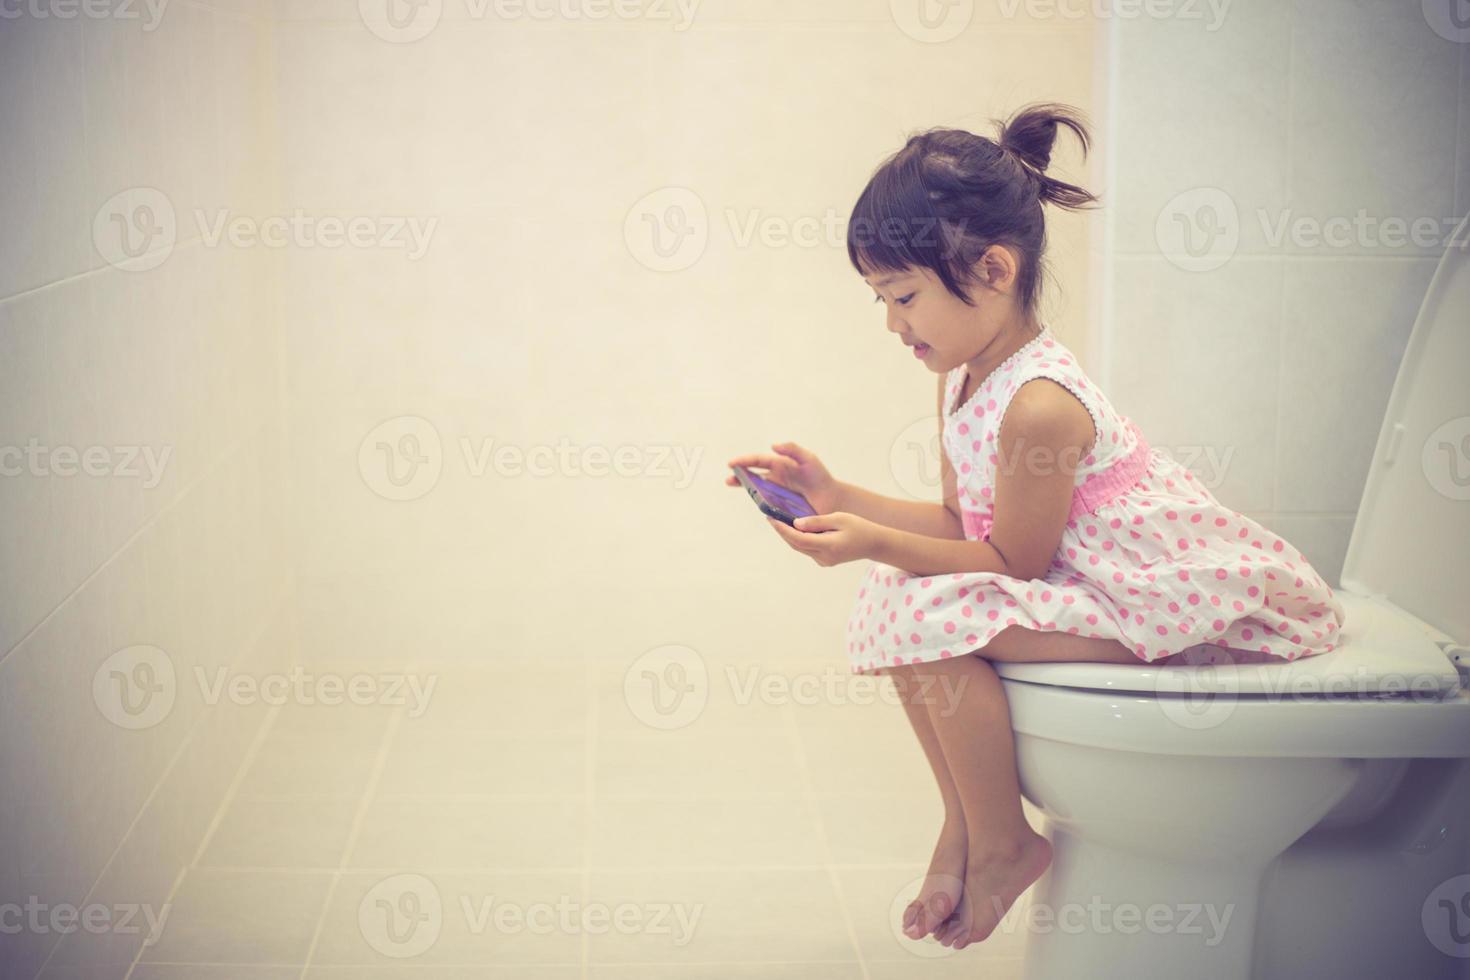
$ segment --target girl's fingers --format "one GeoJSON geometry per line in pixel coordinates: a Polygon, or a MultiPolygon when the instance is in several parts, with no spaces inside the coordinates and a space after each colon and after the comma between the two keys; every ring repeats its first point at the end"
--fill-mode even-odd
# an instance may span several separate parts
{"type": "Polygon", "coordinates": [[[739,466],[750,468],[773,469],[782,461],[781,457],[770,453],[753,453],[743,455],[730,459],[727,464],[732,467],[739,466]]]}
{"type": "Polygon", "coordinates": [[[783,454],[791,457],[801,463],[809,462],[814,458],[812,452],[793,442],[775,443],[772,448],[783,454]]]}

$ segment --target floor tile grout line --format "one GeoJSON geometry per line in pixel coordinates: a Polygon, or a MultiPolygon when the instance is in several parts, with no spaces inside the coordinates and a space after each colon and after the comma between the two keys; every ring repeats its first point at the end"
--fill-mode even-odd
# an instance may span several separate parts
{"type": "Polygon", "coordinates": [[[242,761],[213,816],[193,855],[187,865],[187,870],[195,870],[214,838],[227,812],[237,797],[239,787],[258,754],[260,747],[268,737],[280,710],[279,706],[272,706],[264,721],[259,727],[242,761]]]}
{"type": "MultiPolygon", "coordinates": [[[[255,732],[242,760],[214,813],[192,856],[176,874],[163,903],[165,907],[170,905],[189,872],[198,866],[198,862],[205,852],[247,772],[269,732],[280,709],[273,706],[255,732]]],[[[147,944],[139,946],[122,980],[128,980],[138,965],[147,944]]],[[[155,788],[155,794],[192,739],[186,738],[175,757],[155,788]]],[[[135,822],[147,808],[147,800],[135,818],[135,822]]],[[[131,827],[124,837],[124,844],[131,831],[131,827]]]]}
{"type": "Polygon", "coordinates": [[[872,980],[865,958],[839,877],[833,864],[833,854],[817,798],[814,776],[800,729],[790,704],[782,704],[783,723],[791,742],[805,786],[805,800],[810,809],[821,853],[822,865],[837,900],[844,928],[855,957],[862,980],[872,980]]]}
{"type": "Polygon", "coordinates": [[[376,787],[380,780],[395,738],[403,717],[401,713],[396,711],[390,715],[388,724],[382,736],[377,755],[345,841],[337,869],[331,875],[312,936],[304,955],[299,980],[304,980],[315,955],[337,887],[347,869],[347,864],[354,850],[368,811],[374,800],[376,787]]]}

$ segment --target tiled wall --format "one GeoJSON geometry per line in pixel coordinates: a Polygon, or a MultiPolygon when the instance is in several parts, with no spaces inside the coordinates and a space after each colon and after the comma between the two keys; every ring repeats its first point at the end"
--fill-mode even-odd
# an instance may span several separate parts
{"type": "Polygon", "coordinates": [[[1190,465],[1221,500],[1285,535],[1336,585],[1394,376],[1444,240],[1469,206],[1470,44],[1431,27],[1432,3],[1296,1],[1229,4],[1222,22],[1142,17],[1111,22],[1112,252],[1105,377],[1113,400],[1159,444],[1190,465]]]}
{"type": "MultiPolygon", "coordinates": [[[[169,3],[155,22],[144,4],[86,6],[133,15],[77,16],[78,5],[10,5],[0,27],[0,216],[0,466],[0,853],[0,902],[81,907],[163,903],[178,867],[192,855],[265,707],[209,699],[194,670],[256,671],[288,656],[292,631],[280,603],[291,581],[282,514],[287,494],[280,392],[280,338],[272,306],[272,253],[205,241],[194,211],[258,214],[270,196],[269,104],[261,95],[269,63],[269,33],[251,4],[231,2],[169,3]]],[[[0,934],[0,975],[120,976],[136,949],[136,938],[117,930],[101,936],[27,928],[0,934]]]]}
{"type": "MultiPolygon", "coordinates": [[[[913,132],[936,125],[993,133],[992,122],[1031,100],[1061,100],[1092,112],[1094,29],[1089,20],[1012,16],[984,3],[952,38],[929,43],[900,29],[888,0],[796,3],[708,1],[686,26],[673,5],[624,5],[648,17],[497,17],[518,6],[448,3],[408,40],[367,30],[355,2],[280,3],[276,39],[284,205],[437,223],[425,254],[375,247],[295,253],[283,284],[295,461],[300,478],[302,655],[570,662],[584,656],[632,659],[658,644],[681,643],[713,655],[749,649],[752,609],[792,648],[841,656],[841,629],[856,589],[857,565],[814,576],[722,482],[727,458],[791,438],[816,450],[843,479],[903,496],[895,464],[916,425],[933,442],[936,381],[887,331],[872,293],[848,265],[842,228],[869,174],[913,132]],[[708,231],[702,254],[662,269],[646,241],[650,222],[685,217],[708,231]],[[510,466],[474,472],[470,451],[570,452],[539,475],[510,466]],[[405,478],[415,453],[438,465],[437,482],[396,489],[384,467],[385,452],[405,478]],[[584,452],[632,450],[632,475],[581,473],[584,452]]],[[[1062,334],[1086,343],[1088,217],[1055,216],[1047,310],[1062,334]]],[[[1058,142],[1057,166],[1086,182],[1074,145],[1058,142]]]]}

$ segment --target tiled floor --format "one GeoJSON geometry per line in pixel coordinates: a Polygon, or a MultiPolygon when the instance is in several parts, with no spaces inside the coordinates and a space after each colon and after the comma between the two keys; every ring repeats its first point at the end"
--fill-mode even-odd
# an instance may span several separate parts
{"type": "MultiPolygon", "coordinates": [[[[278,708],[192,865],[181,875],[161,941],[142,950],[130,980],[275,980],[279,978],[516,978],[620,980],[675,978],[1006,978],[1019,976],[1024,935],[1015,927],[1029,893],[988,942],[958,952],[901,938],[893,925],[924,869],[939,821],[939,802],[921,753],[883,680],[855,678],[831,663],[707,665],[705,679],[611,662],[556,669],[414,665],[401,667],[436,683],[426,707],[287,705],[278,708]]],[[[364,667],[339,665],[344,677],[364,667]]]]}

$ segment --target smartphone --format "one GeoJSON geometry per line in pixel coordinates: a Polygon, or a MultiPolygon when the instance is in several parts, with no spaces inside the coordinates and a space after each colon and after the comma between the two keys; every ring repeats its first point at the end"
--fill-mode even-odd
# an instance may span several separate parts
{"type": "Polygon", "coordinates": [[[743,467],[732,467],[737,479],[748,492],[761,511],[771,517],[793,526],[796,517],[813,516],[818,513],[802,495],[774,483],[743,467]]]}

